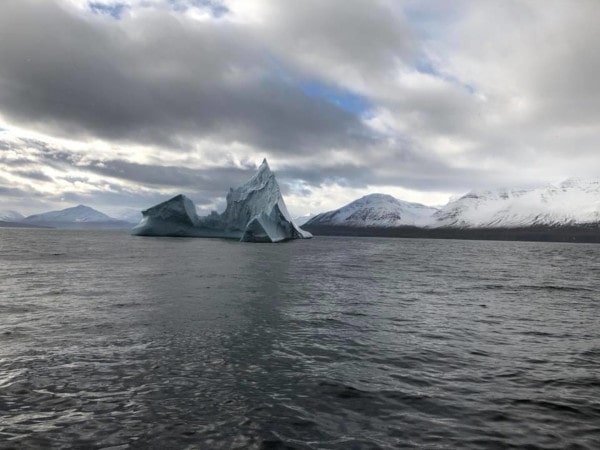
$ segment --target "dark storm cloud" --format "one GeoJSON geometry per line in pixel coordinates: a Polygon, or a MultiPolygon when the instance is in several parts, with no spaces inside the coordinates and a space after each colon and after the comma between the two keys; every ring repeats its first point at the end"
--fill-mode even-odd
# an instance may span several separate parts
{"type": "Polygon", "coordinates": [[[291,80],[276,70],[279,63],[241,27],[233,23],[191,22],[165,12],[148,9],[120,20],[79,14],[54,1],[6,0],[0,6],[0,107],[3,114],[16,123],[36,128],[55,135],[99,137],[105,139],[186,147],[186,139],[205,137],[221,142],[241,141],[274,152],[314,152],[317,147],[352,146],[368,141],[370,134],[355,116],[331,104],[307,95],[291,80]]]}
{"type": "Polygon", "coordinates": [[[8,167],[21,168],[32,165],[37,165],[37,163],[32,160],[27,158],[9,159],[5,158],[0,152],[0,162],[3,166],[8,167]]]}
{"type": "MultiPolygon", "coordinates": [[[[340,91],[348,98],[361,99],[325,74],[309,70],[315,62],[326,72],[356,66],[362,74],[390,72],[401,55],[409,53],[412,43],[406,24],[382,2],[367,5],[359,1],[331,4],[320,10],[317,3],[280,8],[265,26],[241,25],[234,21],[192,21],[165,8],[122,9],[118,21],[107,15],[86,13],[55,1],[7,0],[0,7],[11,14],[0,14],[0,113],[13,123],[55,136],[148,144],[183,153],[195,151],[195,138],[224,145],[239,143],[283,160],[292,158],[296,167],[277,171],[282,185],[300,179],[314,187],[329,183],[355,188],[384,182],[394,186],[399,180],[379,174],[373,162],[383,160],[383,165],[413,150],[404,144],[382,156],[377,148],[382,136],[364,124],[361,118],[327,99],[328,89],[340,91]],[[329,156],[330,149],[344,149],[352,163],[336,161],[329,156]],[[319,86],[320,95],[307,94],[306,85],[319,86]],[[286,50],[300,59],[287,58],[286,50]]],[[[84,155],[32,140],[23,144],[38,151],[34,158],[4,161],[4,165],[44,174],[38,164],[65,172],[72,168],[152,188],[166,187],[221,198],[230,186],[235,186],[250,177],[254,168],[221,167],[208,170],[179,167],[165,162],[151,165],[111,158],[95,158],[93,144],[84,155]]]]}
{"type": "Polygon", "coordinates": [[[0,194],[4,196],[14,196],[16,197],[26,195],[27,193],[19,189],[12,188],[3,186],[0,186],[0,194]]]}
{"type": "Polygon", "coordinates": [[[196,191],[214,192],[218,195],[224,195],[228,189],[251,177],[255,172],[256,168],[248,169],[241,169],[233,167],[228,167],[205,169],[191,169],[174,166],[156,166],[133,163],[116,160],[111,161],[94,161],[77,167],[99,174],[147,185],[174,187],[185,189],[192,189],[196,191]]]}
{"type": "Polygon", "coordinates": [[[57,148],[37,139],[23,138],[9,142],[4,140],[0,136],[0,167],[11,168],[10,172],[19,173],[19,169],[27,168],[28,171],[33,172],[39,171],[40,166],[52,167],[59,169],[74,167],[81,156],[74,153],[57,148]]]}
{"type": "Polygon", "coordinates": [[[40,171],[36,170],[18,170],[14,172],[14,174],[21,177],[39,181],[53,181],[53,179],[47,175],[40,171]]]}

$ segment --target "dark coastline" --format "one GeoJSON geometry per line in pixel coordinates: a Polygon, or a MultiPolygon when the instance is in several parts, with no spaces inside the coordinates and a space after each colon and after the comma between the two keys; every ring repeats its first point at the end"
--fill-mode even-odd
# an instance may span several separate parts
{"type": "Polygon", "coordinates": [[[35,224],[24,221],[20,222],[8,222],[0,221],[0,227],[5,228],[31,228],[54,229],[86,230],[123,230],[132,228],[135,225],[124,221],[102,222],[68,222],[50,221],[40,222],[35,224]]]}
{"type": "Polygon", "coordinates": [[[401,227],[346,227],[342,226],[306,225],[301,227],[316,236],[347,236],[380,237],[415,238],[442,239],[489,240],[504,241],[568,242],[583,243],[600,243],[600,224],[591,224],[576,226],[541,226],[510,228],[480,228],[476,229],[456,228],[434,228],[430,229],[411,226],[401,227]]]}
{"type": "Polygon", "coordinates": [[[0,221],[0,228],[51,228],[53,227],[36,225],[20,222],[19,222],[0,221]]]}

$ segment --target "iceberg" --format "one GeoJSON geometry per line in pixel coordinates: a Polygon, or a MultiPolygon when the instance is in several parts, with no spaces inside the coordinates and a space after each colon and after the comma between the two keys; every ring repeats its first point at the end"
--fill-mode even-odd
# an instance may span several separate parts
{"type": "Polygon", "coordinates": [[[305,239],[313,237],[310,233],[302,229],[295,223],[287,209],[274,173],[270,169],[265,158],[259,167],[257,173],[247,182],[238,188],[230,190],[226,197],[227,207],[221,215],[213,211],[210,215],[201,217],[197,216],[195,206],[191,200],[183,195],[178,195],[164,202],[142,211],[142,221],[132,229],[131,234],[139,236],[209,237],[238,239],[244,242],[279,242],[294,239],[305,239]]]}

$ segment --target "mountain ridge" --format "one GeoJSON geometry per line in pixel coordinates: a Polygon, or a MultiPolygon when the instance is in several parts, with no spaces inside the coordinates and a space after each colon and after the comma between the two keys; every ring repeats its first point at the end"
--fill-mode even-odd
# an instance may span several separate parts
{"type": "Polygon", "coordinates": [[[481,228],[511,228],[527,226],[558,226],[592,224],[600,221],[600,181],[570,178],[556,185],[550,184],[529,189],[502,189],[482,191],[472,191],[442,207],[434,216],[434,222],[429,226],[440,227],[481,228]]]}
{"type": "Polygon", "coordinates": [[[532,226],[571,226],[600,223],[600,181],[576,179],[568,179],[557,185],[549,185],[528,189],[504,189],[473,191],[451,201],[439,208],[404,201],[385,194],[369,194],[337,209],[319,214],[306,222],[306,226],[378,227],[383,228],[409,226],[415,226],[425,228],[516,228],[532,226]]]}

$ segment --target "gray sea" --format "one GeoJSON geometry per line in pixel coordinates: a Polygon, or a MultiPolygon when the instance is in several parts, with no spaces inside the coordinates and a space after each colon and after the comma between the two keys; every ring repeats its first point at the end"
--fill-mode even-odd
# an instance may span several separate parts
{"type": "Polygon", "coordinates": [[[274,245],[207,239],[130,237],[126,232],[6,229],[0,229],[0,448],[311,449],[449,448],[454,449],[600,449],[600,245],[476,241],[325,237],[274,245]]]}

